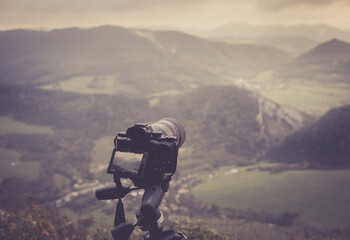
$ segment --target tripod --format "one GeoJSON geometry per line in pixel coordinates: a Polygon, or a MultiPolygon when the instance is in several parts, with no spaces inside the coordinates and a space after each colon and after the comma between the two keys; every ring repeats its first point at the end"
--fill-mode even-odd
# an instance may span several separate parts
{"type": "Polygon", "coordinates": [[[163,198],[164,194],[168,189],[169,185],[168,183],[161,183],[157,185],[152,185],[146,188],[142,200],[140,209],[136,214],[137,221],[134,223],[126,223],[124,208],[122,200],[127,194],[134,190],[138,190],[141,188],[133,188],[125,187],[121,184],[120,177],[114,174],[114,181],[116,186],[99,189],[95,192],[96,197],[98,200],[119,199],[116,208],[114,224],[114,229],[110,232],[115,240],[128,240],[135,227],[138,226],[144,233],[144,240],[185,240],[187,239],[185,235],[181,233],[177,233],[172,230],[164,230],[160,224],[164,220],[162,212],[158,210],[158,208],[163,198]]]}

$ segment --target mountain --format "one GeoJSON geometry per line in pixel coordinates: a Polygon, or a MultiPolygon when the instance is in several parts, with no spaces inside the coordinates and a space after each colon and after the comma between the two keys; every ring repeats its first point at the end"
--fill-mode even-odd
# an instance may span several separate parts
{"type": "Polygon", "coordinates": [[[333,39],[329,41],[328,41],[317,46],[311,50],[305,53],[298,57],[298,60],[305,61],[315,61],[325,59],[329,59],[333,57],[338,58],[344,57],[345,58],[350,58],[350,43],[345,42],[337,39],[333,39]]]}
{"type": "Polygon", "coordinates": [[[127,88],[131,86],[136,89],[137,95],[146,95],[171,89],[181,91],[187,88],[190,84],[199,85],[225,82],[228,78],[250,76],[255,74],[263,69],[292,60],[289,55],[274,48],[249,45],[233,45],[222,43],[217,43],[182,33],[171,31],[153,31],[138,29],[128,29],[110,26],[104,26],[90,29],[79,29],[75,28],[55,30],[48,32],[17,30],[0,32],[0,49],[2,56],[0,63],[0,80],[2,84],[15,84],[40,85],[57,82],[79,76],[112,76],[115,83],[115,92],[121,91],[122,87],[127,88]]]}
{"type": "Polygon", "coordinates": [[[305,25],[307,24],[291,25],[256,25],[245,23],[231,23],[219,27],[214,29],[207,34],[207,37],[229,37],[227,36],[235,37],[254,38],[277,37],[285,36],[294,37],[301,37],[311,39],[317,41],[327,41],[333,38],[338,38],[344,40],[350,40],[350,34],[347,32],[330,26],[325,24],[305,25]]]}
{"type": "Polygon", "coordinates": [[[310,25],[301,24],[299,25],[256,25],[245,23],[230,23],[216,28],[202,36],[213,40],[231,43],[247,43],[251,44],[275,47],[295,56],[297,56],[315,47],[322,42],[328,41],[334,38],[340,39],[344,41],[350,41],[350,33],[324,24],[310,25]]]}
{"type": "Polygon", "coordinates": [[[80,136],[86,139],[95,140],[101,137],[115,133],[116,129],[121,129],[125,128],[135,120],[132,119],[138,119],[142,121],[149,119],[151,115],[148,109],[148,103],[140,98],[133,98],[122,96],[99,94],[82,94],[60,91],[51,91],[43,90],[32,87],[17,86],[3,87],[0,87],[0,116],[8,116],[12,119],[34,125],[49,126],[54,131],[56,136],[63,134],[80,136]],[[64,132],[69,131],[70,133],[64,132]]]}
{"type": "Polygon", "coordinates": [[[276,162],[309,164],[312,168],[350,168],[350,105],[346,105],[342,107],[332,109],[325,114],[321,119],[315,123],[300,130],[289,136],[278,146],[269,151],[266,155],[266,158],[276,162]]]}
{"type": "Polygon", "coordinates": [[[237,73],[244,75],[266,68],[291,60],[289,55],[275,48],[245,44],[228,44],[210,41],[202,39],[189,35],[176,32],[162,31],[154,34],[158,42],[166,49],[183,58],[188,59],[199,64],[215,73],[230,74],[227,76],[238,75],[237,73]]]}
{"type": "Polygon", "coordinates": [[[172,116],[182,120],[186,128],[187,134],[187,144],[193,146],[197,157],[207,159],[215,165],[239,163],[243,163],[253,159],[264,152],[267,148],[281,141],[284,137],[297,129],[310,123],[314,120],[308,115],[290,108],[281,106],[268,100],[262,98],[252,92],[233,86],[207,86],[179,95],[163,98],[159,102],[154,108],[155,116],[172,116]]]}
{"type": "Polygon", "coordinates": [[[165,60],[158,54],[153,54],[158,51],[150,42],[126,29],[118,27],[105,26],[102,27],[84,30],[75,28],[69,29],[54,30],[50,32],[38,32],[22,30],[18,30],[1,32],[0,36],[1,42],[0,48],[4,57],[2,58],[1,67],[1,77],[2,81],[7,83],[20,82],[29,84],[54,81],[71,77],[71,76],[95,74],[109,74],[122,71],[127,73],[131,71],[136,72],[145,70],[143,68],[155,71],[154,63],[159,62],[160,66],[165,60]]]}
{"type": "Polygon", "coordinates": [[[223,42],[234,44],[243,44],[241,43],[252,44],[262,46],[268,46],[280,49],[294,56],[297,56],[317,46],[320,42],[315,40],[304,37],[296,36],[274,36],[270,37],[266,36],[266,37],[223,37],[208,38],[214,41],[218,41],[223,42]]]}
{"type": "Polygon", "coordinates": [[[113,135],[119,131],[123,131],[136,122],[152,122],[170,116],[177,118],[186,126],[187,138],[184,149],[190,149],[194,158],[206,161],[214,167],[218,167],[227,164],[245,164],[254,163],[257,157],[262,155],[268,148],[280,142],[285,136],[310,123],[311,117],[303,113],[290,108],[284,107],[260,97],[254,93],[234,86],[210,86],[200,87],[189,92],[171,96],[160,96],[158,104],[152,106],[143,98],[133,98],[124,96],[97,94],[82,94],[60,91],[49,91],[27,86],[0,87],[0,116],[5,116],[16,121],[36,126],[45,126],[50,128],[54,134],[0,133],[0,150],[5,149],[16,152],[21,156],[21,161],[35,162],[40,165],[41,170],[38,174],[38,199],[45,202],[45,196],[50,195],[50,199],[58,197],[60,185],[55,186],[54,178],[58,174],[62,175],[69,182],[75,182],[77,177],[88,180],[109,177],[102,173],[95,177],[91,172],[91,167],[105,167],[109,159],[99,155],[98,159],[92,160],[95,143],[108,136],[110,146],[108,153],[112,148],[113,135]],[[45,193],[49,187],[51,192],[45,193]]]}
{"type": "Polygon", "coordinates": [[[335,39],[330,40],[317,46],[311,50],[305,53],[298,57],[295,61],[280,68],[276,73],[279,77],[284,78],[297,78],[326,81],[334,81],[349,82],[350,64],[350,44],[346,42],[335,39]]]}

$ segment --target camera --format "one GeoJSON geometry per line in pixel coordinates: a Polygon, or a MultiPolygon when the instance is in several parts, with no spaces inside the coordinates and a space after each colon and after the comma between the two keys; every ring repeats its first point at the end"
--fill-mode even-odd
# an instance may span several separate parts
{"type": "Polygon", "coordinates": [[[136,225],[144,232],[144,239],[151,240],[187,240],[186,236],[181,233],[177,233],[172,230],[164,230],[160,224],[163,220],[163,215],[158,208],[159,207],[164,195],[168,190],[172,175],[175,173],[177,165],[178,150],[184,143],[186,135],[184,126],[178,121],[172,118],[164,118],[154,123],[148,124],[138,123],[131,127],[125,132],[119,132],[114,140],[114,147],[107,171],[108,174],[113,174],[115,186],[102,188],[96,190],[95,195],[98,200],[103,200],[118,199],[115,215],[114,224],[114,229],[110,232],[115,240],[128,240],[136,225]],[[127,194],[134,190],[138,190],[141,188],[145,190],[143,195],[140,209],[136,214],[137,223],[126,223],[124,208],[122,200],[127,194]],[[134,184],[136,188],[127,187],[122,185],[121,178],[129,178],[134,184]]]}
{"type": "Polygon", "coordinates": [[[131,127],[125,132],[119,132],[114,140],[114,147],[108,168],[107,173],[116,175],[121,178],[128,178],[132,180],[135,186],[142,188],[153,185],[156,185],[162,182],[167,178],[175,173],[177,165],[178,150],[184,143],[186,135],[184,126],[178,121],[172,118],[164,118],[151,124],[138,123],[131,127]]]}

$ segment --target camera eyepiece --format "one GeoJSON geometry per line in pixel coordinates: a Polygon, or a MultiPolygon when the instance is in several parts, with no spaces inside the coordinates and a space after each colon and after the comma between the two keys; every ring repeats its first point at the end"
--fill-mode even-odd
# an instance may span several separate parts
{"type": "Polygon", "coordinates": [[[172,136],[176,137],[178,141],[177,146],[179,149],[183,144],[185,140],[186,136],[186,134],[185,129],[182,123],[173,118],[164,118],[162,119],[149,125],[152,129],[153,131],[157,131],[161,132],[164,136],[172,136]]]}

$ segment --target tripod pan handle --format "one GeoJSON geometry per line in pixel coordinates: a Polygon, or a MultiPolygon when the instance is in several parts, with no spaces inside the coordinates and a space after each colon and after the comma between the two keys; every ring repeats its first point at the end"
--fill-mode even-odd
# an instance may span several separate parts
{"type": "Polygon", "coordinates": [[[156,220],[157,216],[156,215],[157,210],[163,198],[164,194],[164,190],[160,187],[162,186],[154,185],[147,188],[146,189],[143,196],[140,211],[144,216],[152,217],[156,220]]]}

